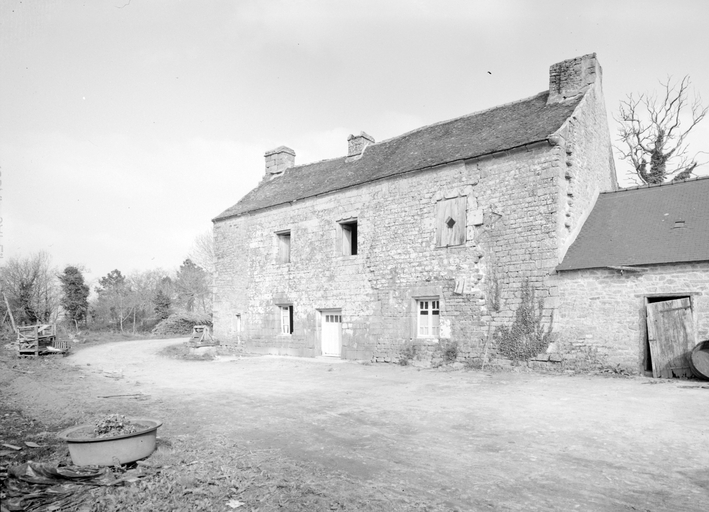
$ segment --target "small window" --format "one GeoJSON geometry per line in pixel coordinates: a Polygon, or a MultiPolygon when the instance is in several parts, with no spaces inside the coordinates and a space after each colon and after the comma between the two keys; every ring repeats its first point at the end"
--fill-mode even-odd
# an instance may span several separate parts
{"type": "Polygon", "coordinates": [[[436,247],[442,247],[455,246],[464,244],[466,241],[466,222],[467,196],[460,197],[439,201],[436,206],[436,247]]]}
{"type": "Polygon", "coordinates": [[[241,314],[237,314],[235,315],[234,324],[234,328],[236,333],[240,333],[242,331],[241,314]]]}
{"type": "Polygon", "coordinates": [[[439,335],[440,312],[439,307],[439,300],[433,299],[425,299],[421,300],[417,300],[417,333],[418,337],[438,337],[439,335]]]}
{"type": "Polygon", "coordinates": [[[280,318],[281,334],[289,335],[293,333],[293,308],[292,304],[287,306],[279,306],[280,312],[280,318]]]}
{"type": "Polygon", "coordinates": [[[277,233],[278,243],[278,263],[290,263],[291,259],[291,231],[284,231],[277,233]]]}
{"type": "Polygon", "coordinates": [[[357,227],[358,229],[357,221],[355,220],[341,223],[342,237],[342,255],[357,255],[358,251],[358,234],[357,227]]]}

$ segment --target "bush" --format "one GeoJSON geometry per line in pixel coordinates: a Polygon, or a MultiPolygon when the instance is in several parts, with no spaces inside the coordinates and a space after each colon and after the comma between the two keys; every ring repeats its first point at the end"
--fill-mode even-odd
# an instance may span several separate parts
{"type": "Polygon", "coordinates": [[[549,319],[546,329],[543,324],[543,300],[536,301],[534,291],[526,279],[521,286],[521,302],[516,312],[515,319],[511,326],[498,326],[492,335],[500,354],[516,363],[517,362],[527,360],[545,351],[554,339],[553,326],[553,312],[549,319]]]}
{"type": "Polygon", "coordinates": [[[459,348],[457,342],[452,342],[445,347],[442,354],[443,363],[448,364],[455,363],[458,357],[459,348]]]}
{"type": "Polygon", "coordinates": [[[409,365],[415,358],[417,354],[417,346],[413,344],[406,344],[400,351],[398,363],[403,366],[409,365]]]}
{"type": "Polygon", "coordinates": [[[153,334],[162,336],[167,335],[191,335],[194,325],[204,325],[212,327],[212,322],[211,315],[202,313],[186,312],[178,312],[172,314],[167,318],[159,322],[153,330],[153,334]]]}

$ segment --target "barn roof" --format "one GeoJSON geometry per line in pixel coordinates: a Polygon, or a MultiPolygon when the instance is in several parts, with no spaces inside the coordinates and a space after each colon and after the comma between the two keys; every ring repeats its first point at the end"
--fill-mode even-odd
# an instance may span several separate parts
{"type": "Polygon", "coordinates": [[[530,98],[421,128],[391,139],[367,146],[361,158],[355,160],[342,157],[293,167],[277,178],[263,181],[236,204],[218,215],[213,221],[220,220],[252,211],[294,201],[412,171],[424,169],[443,164],[486,155],[542,141],[559,129],[571,115],[583,96],[566,101],[547,105],[548,91],[530,98]]]}
{"type": "Polygon", "coordinates": [[[709,177],[680,182],[608,192],[600,194],[595,206],[557,270],[568,270],[616,266],[626,266],[701,261],[709,261],[709,177]]]}

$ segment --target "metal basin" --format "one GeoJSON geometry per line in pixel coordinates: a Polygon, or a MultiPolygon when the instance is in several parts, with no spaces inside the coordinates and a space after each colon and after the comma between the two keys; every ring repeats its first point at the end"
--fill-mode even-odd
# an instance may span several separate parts
{"type": "Polygon", "coordinates": [[[109,466],[120,464],[126,464],[150,456],[155,449],[157,429],[162,425],[161,421],[145,418],[130,418],[130,422],[139,426],[139,430],[133,433],[103,438],[98,438],[82,435],[82,431],[89,431],[93,430],[93,425],[82,425],[69,428],[58,434],[59,438],[67,442],[71,457],[74,464],[80,466],[92,465],[109,466]]]}

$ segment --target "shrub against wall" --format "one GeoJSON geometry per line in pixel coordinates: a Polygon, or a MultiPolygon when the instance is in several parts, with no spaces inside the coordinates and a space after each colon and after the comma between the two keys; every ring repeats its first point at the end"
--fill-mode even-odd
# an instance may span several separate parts
{"type": "Polygon", "coordinates": [[[534,291],[526,279],[521,286],[521,302],[515,314],[515,320],[511,326],[498,326],[493,333],[493,339],[497,347],[499,354],[513,361],[527,360],[545,351],[553,340],[554,336],[552,332],[553,322],[553,313],[547,327],[543,326],[543,300],[536,301],[534,291]]]}

